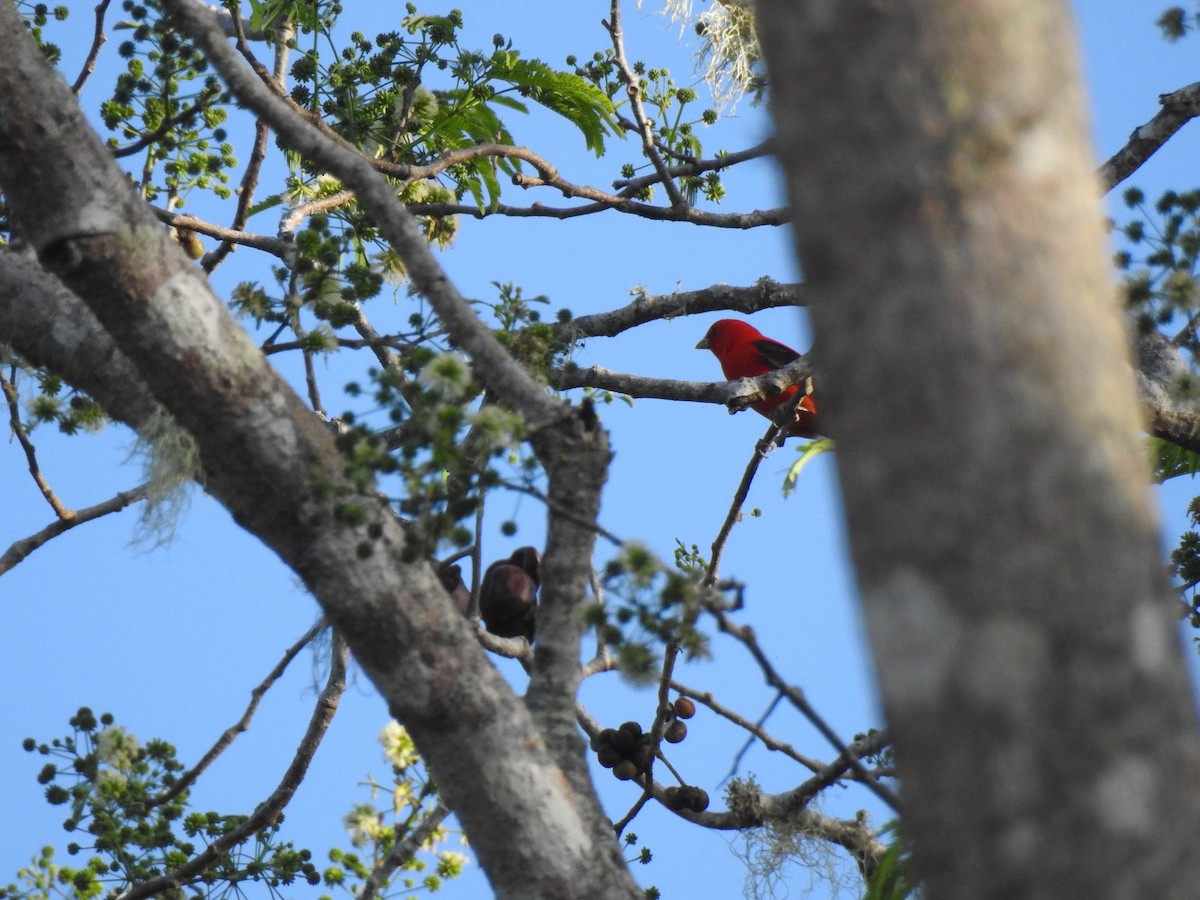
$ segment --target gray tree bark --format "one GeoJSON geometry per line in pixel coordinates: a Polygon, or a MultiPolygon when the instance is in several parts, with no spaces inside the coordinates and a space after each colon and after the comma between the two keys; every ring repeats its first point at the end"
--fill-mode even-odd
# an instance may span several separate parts
{"type": "MultiPolygon", "coordinates": [[[[77,334],[100,325],[113,343],[102,351],[136,369],[135,395],[122,402],[113,380],[90,379],[99,402],[136,421],[149,408],[144,387],[197,441],[207,490],[296,571],[343,634],[395,717],[407,725],[448,802],[460,818],[499,898],[632,898],[640,895],[588,780],[578,731],[565,735],[563,709],[574,709],[574,683],[560,659],[578,662],[578,631],[567,623],[570,607],[582,603],[594,536],[587,528],[550,521],[556,536],[546,551],[544,600],[551,638],[535,657],[533,678],[539,694],[533,712],[504,682],[427,564],[403,560],[404,534],[398,519],[371,494],[355,490],[331,433],[282,380],[137,196],[87,123],[68,88],[42,57],[11,2],[0,0],[0,180],[17,236],[36,252],[43,269],[36,281],[53,276],[91,312],[61,323],[63,342],[38,339],[23,327],[32,317],[10,304],[55,290],[46,284],[0,302],[0,324],[15,329],[2,337],[60,373],[73,365],[57,356],[77,334]]],[[[413,258],[408,268],[445,302],[443,318],[459,345],[471,351],[485,384],[526,415],[536,445],[575,465],[582,476],[562,487],[561,467],[551,473],[551,488],[569,492],[563,507],[594,513],[608,458],[606,437],[589,418],[547,399],[544,389],[517,367],[456,294],[413,258]]],[[[416,242],[428,250],[401,205],[392,199],[388,222],[401,249],[416,242]]],[[[134,887],[134,897],[169,888],[169,884],[134,887]]],[[[22,264],[10,254],[2,263],[11,275],[22,264]]]]}
{"type": "Polygon", "coordinates": [[[894,730],[909,835],[929,898],[1193,897],[1200,881],[1197,721],[1172,612],[1145,470],[1135,439],[1139,426],[1126,344],[1109,279],[1068,3],[1039,0],[760,0],[760,25],[799,255],[806,276],[827,425],[835,440],[851,542],[889,726],[894,730]]]}

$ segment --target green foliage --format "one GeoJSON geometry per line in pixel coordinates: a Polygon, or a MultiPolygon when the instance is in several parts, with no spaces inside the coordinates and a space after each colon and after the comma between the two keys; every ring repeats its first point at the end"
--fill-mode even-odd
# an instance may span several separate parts
{"type": "MultiPolygon", "coordinates": [[[[1127,207],[1138,214],[1120,228],[1128,247],[1117,254],[1117,266],[1125,275],[1125,295],[1140,330],[1164,329],[1174,333],[1173,341],[1193,367],[1172,386],[1173,398],[1193,401],[1200,398],[1200,374],[1196,370],[1200,339],[1200,292],[1197,280],[1200,275],[1200,189],[1184,192],[1166,191],[1150,209],[1141,190],[1129,187],[1122,196],[1127,207]]],[[[1185,532],[1170,557],[1194,628],[1200,629],[1200,616],[1197,612],[1195,589],[1200,573],[1200,544],[1194,531],[1185,532]]],[[[1200,469],[1200,455],[1158,438],[1150,437],[1146,443],[1154,478],[1160,482],[1183,475],[1194,476],[1200,469]]],[[[1200,523],[1196,517],[1197,503],[1194,499],[1189,511],[1194,526],[1200,523]]]]}
{"type": "Polygon", "coordinates": [[[322,31],[327,32],[332,29],[342,10],[340,3],[322,0],[261,0],[250,0],[251,24],[253,30],[276,31],[282,22],[287,21],[304,33],[322,31]]]}
{"type": "Polygon", "coordinates": [[[521,97],[533,100],[565,118],[579,130],[584,139],[586,147],[600,157],[605,153],[604,138],[609,135],[619,134],[621,130],[612,103],[607,95],[578,74],[557,71],[538,59],[521,59],[518,53],[506,47],[495,50],[490,59],[486,80],[509,84],[521,97]]]}
{"type": "Polygon", "coordinates": [[[128,62],[110,98],[102,103],[100,113],[105,127],[117,134],[108,141],[117,156],[143,155],[139,187],[148,201],[165,197],[177,207],[191,190],[211,191],[223,200],[231,196],[228,171],[237,165],[225,128],[228,98],[216,77],[207,73],[208,63],[194,46],[182,38],[168,22],[155,0],[142,3],[126,0],[122,7],[130,19],[117,27],[132,30],[132,37],[122,42],[117,52],[128,62]]]}
{"type": "Polygon", "coordinates": [[[564,339],[560,331],[542,321],[540,312],[531,304],[548,305],[550,300],[542,295],[526,298],[521,287],[512,284],[493,281],[498,293],[497,301],[477,304],[488,309],[500,327],[497,337],[515,359],[536,377],[548,381],[551,369],[565,365],[574,347],[564,339]]]}
{"type": "Polygon", "coordinates": [[[23,17],[32,36],[48,60],[56,65],[61,59],[62,52],[60,46],[45,40],[45,28],[52,19],[58,22],[66,21],[70,13],[66,6],[59,5],[52,9],[45,3],[31,3],[26,0],[17,0],[16,7],[23,17]]]}
{"type": "MultiPolygon", "coordinates": [[[[158,739],[142,744],[107,714],[97,717],[84,706],[69,721],[72,733],[44,744],[27,738],[24,749],[61,762],[48,762],[37,775],[49,804],[66,808],[64,828],[71,836],[67,856],[80,858],[78,864],[68,866],[57,864],[53,848],[45,847],[29,867],[18,872],[19,883],[0,888],[0,898],[28,900],[56,895],[75,900],[87,900],[175,871],[244,821],[242,816],[188,812],[188,791],[172,792],[184,769],[171,745],[158,739]]],[[[195,886],[211,897],[240,892],[243,882],[259,882],[274,891],[301,878],[313,885],[320,879],[307,851],[277,840],[281,818],[219,858],[208,869],[181,880],[181,887],[195,886]]]]}
{"type": "MultiPolygon", "coordinates": [[[[282,889],[302,882],[344,890],[352,897],[398,843],[406,841],[439,804],[436,788],[405,730],[393,722],[379,734],[392,775],[384,784],[368,777],[369,802],[356,805],[345,818],[352,850],[334,848],[328,853],[332,865],[319,873],[310,852],[279,839],[283,816],[195,872],[184,874],[180,869],[245,821],[245,816],[190,810],[188,791],[175,789],[185,769],[169,743],[154,739],[143,745],[106,713],[98,717],[84,706],[70,719],[71,735],[44,743],[26,739],[25,750],[62,761],[45,763],[37,776],[49,804],[66,807],[65,829],[72,837],[65,852],[79,864],[61,865],[54,847],[44,846],[17,875],[17,881],[0,888],[1,900],[88,900],[118,893],[135,884],[173,872],[179,886],[161,893],[169,898],[194,894],[217,898],[243,896],[252,883],[275,897],[285,896],[282,889]]],[[[462,872],[467,860],[463,853],[443,848],[451,833],[439,826],[400,860],[382,886],[397,885],[407,891],[435,891],[462,872]]]]}
{"type": "Polygon", "coordinates": [[[1200,190],[1165,192],[1151,209],[1146,204],[1144,194],[1136,188],[1129,188],[1122,194],[1126,207],[1137,214],[1122,226],[1121,233],[1128,245],[1116,257],[1117,268],[1125,274],[1125,300],[1138,319],[1142,329],[1170,326],[1189,326],[1181,336],[1185,345],[1195,349],[1196,336],[1188,321],[1200,310],[1200,296],[1197,292],[1196,279],[1200,272],[1200,190]]]}
{"type": "Polygon", "coordinates": [[[790,496],[794,491],[800,474],[809,462],[821,454],[834,449],[834,442],[828,438],[820,438],[799,444],[799,456],[790,466],[785,476],[782,488],[784,497],[790,496]]]}
{"type": "MultiPolygon", "coordinates": [[[[1181,582],[1181,597],[1186,607],[1184,613],[1193,628],[1200,629],[1200,597],[1197,593],[1197,588],[1200,584],[1200,534],[1193,530],[1188,530],[1181,535],[1178,546],[1171,552],[1171,562],[1174,576],[1181,582]]],[[[1200,527],[1200,496],[1192,500],[1188,508],[1188,516],[1193,528],[1200,527]]]]}
{"type": "Polygon", "coordinates": [[[1160,483],[1182,475],[1195,476],[1200,469],[1200,454],[1191,451],[1159,438],[1149,437],[1146,442],[1154,479],[1160,483]]]}
{"type": "Polygon", "coordinates": [[[656,678],[660,659],[656,647],[678,642],[687,660],[708,657],[710,639],[694,626],[702,601],[703,570],[692,567],[673,569],[665,565],[645,545],[627,541],[618,555],[605,564],[603,582],[607,597],[606,605],[592,607],[588,614],[601,642],[615,648],[621,673],[635,684],[650,683],[656,678]]]}
{"type": "MultiPolygon", "coordinates": [[[[463,19],[457,10],[445,16],[422,15],[409,3],[399,31],[378,34],[373,41],[356,32],[337,57],[325,64],[314,50],[298,58],[292,68],[294,101],[325,116],[349,140],[369,154],[403,165],[431,165],[447,154],[496,143],[515,146],[504,112],[527,113],[527,99],[562,117],[579,131],[587,148],[602,156],[605,136],[621,133],[611,99],[578,74],[556,70],[538,59],[525,59],[500,35],[495,36],[491,53],[466,49],[457,42],[463,19]]],[[[501,156],[479,156],[458,162],[437,177],[457,201],[469,195],[481,211],[498,204],[501,194],[500,174],[510,178],[520,172],[520,163],[501,156]]],[[[442,203],[442,199],[410,198],[415,203],[442,203]]],[[[305,189],[301,177],[293,190],[305,189]]]]}
{"type": "Polygon", "coordinates": [[[891,840],[868,882],[864,900],[905,900],[917,893],[918,887],[911,870],[911,857],[898,820],[893,820],[881,830],[881,836],[890,834],[891,840]]]}
{"type": "Polygon", "coordinates": [[[1174,41],[1183,37],[1200,22],[1200,12],[1191,13],[1190,17],[1182,6],[1174,6],[1168,8],[1161,14],[1156,23],[1162,31],[1164,36],[1167,40],[1174,41]]]}
{"type": "MultiPolygon", "coordinates": [[[[392,776],[383,784],[369,776],[363,785],[369,790],[369,801],[356,804],[344,818],[351,848],[332,848],[328,854],[329,864],[320,877],[325,887],[355,897],[361,892],[363,882],[401,846],[410,841],[429,816],[435,814],[439,803],[437,789],[406,730],[393,720],[381,732],[379,736],[392,776]]],[[[445,848],[453,834],[440,824],[420,845],[400,859],[394,872],[384,883],[378,895],[386,896],[389,889],[402,890],[406,898],[418,891],[437,892],[446,882],[461,875],[468,861],[464,853],[445,848]]]]}
{"type": "Polygon", "coordinates": [[[23,389],[27,381],[31,381],[37,392],[27,402],[27,430],[33,432],[39,425],[54,424],[62,434],[73,435],[82,431],[93,432],[101,429],[108,420],[102,408],[87,394],[68,385],[58,376],[24,365],[14,359],[9,364],[9,381],[23,389]]]}

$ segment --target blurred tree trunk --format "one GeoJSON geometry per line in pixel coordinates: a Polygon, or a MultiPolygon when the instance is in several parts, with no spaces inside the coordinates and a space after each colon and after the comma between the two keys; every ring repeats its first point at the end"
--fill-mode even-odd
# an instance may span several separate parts
{"type": "Polygon", "coordinates": [[[1139,423],[1118,306],[1111,289],[1068,4],[1035,0],[761,0],[759,16],[799,254],[812,294],[815,349],[846,502],[852,548],[889,726],[894,729],[910,839],[929,898],[1192,897],[1200,880],[1197,725],[1136,435],[1139,423]]]}

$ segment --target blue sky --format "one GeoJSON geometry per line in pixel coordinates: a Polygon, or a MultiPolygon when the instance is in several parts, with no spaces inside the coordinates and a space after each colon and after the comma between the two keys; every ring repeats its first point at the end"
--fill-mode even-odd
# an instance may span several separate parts
{"type": "MultiPolygon", "coordinates": [[[[316,606],[277,559],[201,492],[195,489],[174,540],[163,547],[132,543],[137,511],[95,522],[57,539],[0,580],[0,597],[9,627],[0,670],[7,684],[0,724],[0,884],[44,843],[65,844],[60,811],[45,806],[34,778],[43,760],[20,751],[21,739],[58,737],[79,704],[110,711],[140,738],[165,737],[191,763],[240,715],[250,691],[316,617],[316,606]]],[[[795,452],[790,446],[767,459],[746,504],[763,512],[739,524],[727,549],[722,573],[748,582],[747,613],[773,660],[844,737],[880,724],[848,566],[832,459],[820,459],[806,471],[794,496],[783,501],[778,485],[795,452]]],[[[562,222],[518,220],[467,221],[443,263],[466,295],[490,298],[492,281],[512,282],[580,315],[615,308],[639,285],[654,293],[799,276],[783,228],[720,232],[609,215],[562,222]]],[[[668,559],[677,539],[707,551],[764,424],[750,412],[731,417],[717,406],[641,401],[602,409],[616,452],[602,511],[602,525],[624,538],[643,540],[668,559]]],[[[1099,160],[1105,158],[1157,110],[1156,97],[1197,79],[1197,39],[1166,45],[1153,23],[1157,5],[1077,2],[1099,160]]],[[[350,690],[306,781],[288,811],[286,834],[317,853],[345,841],[341,818],[353,803],[367,799],[361,781],[388,775],[374,738],[387,715],[370,685],[360,676],[350,690]]],[[[312,657],[302,656],[267,697],[252,727],[215,766],[193,794],[197,808],[246,812],[274,786],[305,723],[314,698],[312,657]]],[[[631,826],[656,859],[637,876],[670,896],[738,897],[746,871],[733,852],[738,838],[696,830],[652,805],[631,826]]],[[[464,43],[487,47],[494,32],[505,33],[523,53],[552,62],[605,47],[608,3],[460,2],[466,21],[464,43]]],[[[99,435],[65,439],[44,429],[34,434],[43,471],[68,506],[85,507],[141,480],[128,431],[111,427],[99,435]]],[[[712,380],[720,375],[714,358],[691,348],[717,315],[657,323],[617,338],[589,341],[578,359],[645,375],[712,380]]],[[[688,666],[679,677],[756,719],[772,696],[732,642],[716,638],[715,661],[688,666]]],[[[714,796],[744,737],[703,710],[690,724],[690,737],[669,754],[675,765],[714,796]]],[[[510,122],[517,140],[545,152],[573,181],[608,184],[617,166],[591,160],[570,129],[541,117],[510,122]]],[[[15,442],[0,442],[4,520],[0,548],[50,522],[15,442]]],[[[670,66],[680,84],[691,80],[690,50],[649,5],[625,11],[629,55],[670,66]]],[[[487,558],[500,558],[522,543],[541,543],[543,513],[531,499],[512,494],[491,500],[487,558]],[[497,526],[512,517],[521,525],[514,539],[501,537],[497,526]]],[[[1152,197],[1164,187],[1192,188],[1200,135],[1193,124],[1132,179],[1152,197]]],[[[607,674],[584,685],[583,700],[603,724],[651,719],[655,699],[607,674]]],[[[782,204],[780,181],[769,163],[755,163],[730,180],[726,210],[766,208],[782,204]]],[[[771,791],[793,787],[805,774],[756,745],[740,765],[771,791]]],[[[712,148],[741,149],[767,135],[764,113],[743,102],[712,148]]],[[[814,757],[834,755],[809,725],[782,708],[769,721],[772,732],[814,757]]],[[[759,329],[801,350],[810,343],[803,320],[788,310],[755,315],[759,329]]],[[[1179,481],[1161,491],[1167,545],[1178,535],[1194,485],[1179,481]]],[[[822,812],[846,817],[864,807],[880,822],[876,801],[856,789],[836,789],[821,801],[822,812]]],[[[609,815],[619,818],[638,795],[602,772],[599,781],[609,815]]],[[[214,280],[221,292],[262,262],[243,250],[214,280]]],[[[487,896],[478,866],[441,893],[447,898],[487,896]]],[[[79,9],[62,41],[69,57],[90,34],[90,10],[79,9]]],[[[393,313],[381,297],[370,310],[383,327],[408,315],[402,299],[393,313]]],[[[788,871],[789,896],[803,896],[813,876],[798,868],[788,871]]],[[[84,95],[85,106],[99,103],[102,74],[84,95]]],[[[517,685],[524,679],[514,662],[497,660],[517,685]]],[[[327,404],[339,410],[335,379],[326,386],[327,404]]],[[[351,20],[370,6],[347,2],[351,20]]],[[[635,158],[633,146],[613,154],[618,161],[635,158]]],[[[272,232],[269,216],[251,227],[272,232]]]]}

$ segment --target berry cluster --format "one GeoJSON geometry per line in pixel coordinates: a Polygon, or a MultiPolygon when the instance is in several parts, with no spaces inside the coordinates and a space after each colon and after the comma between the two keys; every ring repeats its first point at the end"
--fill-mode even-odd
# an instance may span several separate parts
{"type": "Polygon", "coordinates": [[[643,733],[640,724],[634,721],[627,721],[617,729],[607,728],[601,731],[591,744],[601,765],[612,770],[615,777],[620,780],[626,781],[648,773],[654,751],[651,735],[643,733]]]}
{"type": "MultiPolygon", "coordinates": [[[[638,722],[626,721],[616,729],[604,728],[590,743],[601,765],[611,770],[617,779],[625,781],[649,774],[655,750],[652,734],[644,733],[638,722]]],[[[707,793],[700,788],[685,785],[665,789],[663,802],[672,810],[688,809],[697,813],[708,808],[709,801],[707,793]]],[[[696,711],[695,703],[690,698],[680,697],[673,702],[669,712],[670,720],[663,732],[663,739],[674,745],[686,739],[688,728],[683,720],[692,718],[696,711]]]]}
{"type": "Polygon", "coordinates": [[[683,720],[692,718],[695,714],[696,709],[695,704],[690,698],[681,697],[676,699],[672,705],[673,719],[664,731],[664,740],[673,744],[679,743],[687,737],[687,726],[683,720]]]}
{"type": "Polygon", "coordinates": [[[686,785],[667,787],[663,793],[663,803],[669,809],[676,811],[687,809],[693,812],[703,812],[709,806],[709,797],[706,791],[698,787],[686,785]]]}

